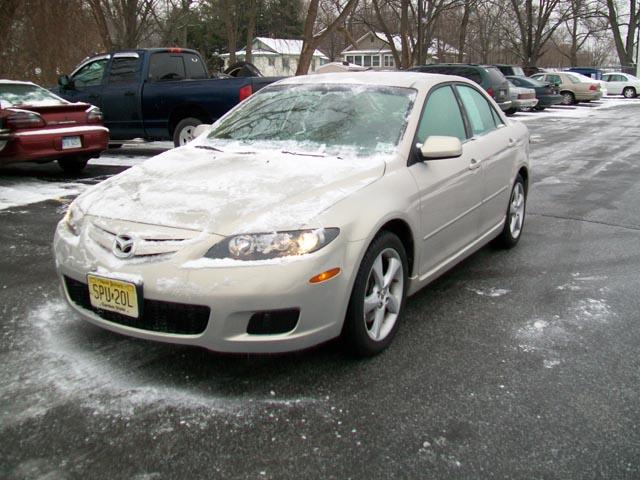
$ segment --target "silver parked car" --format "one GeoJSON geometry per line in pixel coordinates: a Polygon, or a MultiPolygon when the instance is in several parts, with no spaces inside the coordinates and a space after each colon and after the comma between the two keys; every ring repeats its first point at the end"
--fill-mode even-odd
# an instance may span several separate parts
{"type": "Polygon", "coordinates": [[[352,352],[361,356],[376,354],[388,346],[398,329],[406,298],[493,239],[510,248],[521,238],[530,176],[528,131],[521,123],[509,121],[481,87],[463,78],[435,74],[363,72],[287,78],[264,89],[236,107],[189,144],[164,153],[90,189],[75,200],[57,228],[54,246],[57,267],[68,303],[92,323],[123,334],[161,341],[197,345],[213,350],[231,352],[278,352],[302,349],[341,336],[352,352]]]}

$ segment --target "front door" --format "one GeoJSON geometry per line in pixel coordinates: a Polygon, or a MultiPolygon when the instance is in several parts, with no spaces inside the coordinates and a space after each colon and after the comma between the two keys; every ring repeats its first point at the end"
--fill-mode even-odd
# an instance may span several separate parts
{"type": "Polygon", "coordinates": [[[422,144],[430,135],[440,135],[458,137],[463,143],[463,155],[457,158],[421,161],[414,163],[409,169],[417,184],[420,196],[421,222],[421,243],[419,251],[420,276],[424,277],[439,269],[441,265],[454,257],[477,238],[479,223],[479,209],[483,192],[482,170],[477,148],[472,141],[468,141],[468,137],[460,108],[452,86],[449,84],[438,87],[432,91],[426,101],[418,129],[417,142],[422,144]]]}
{"type": "Polygon", "coordinates": [[[106,66],[110,57],[107,56],[99,58],[84,65],[71,75],[71,84],[69,88],[62,89],[60,93],[64,98],[72,102],[85,102],[96,106],[102,109],[102,93],[104,86],[104,77],[106,66]]]}

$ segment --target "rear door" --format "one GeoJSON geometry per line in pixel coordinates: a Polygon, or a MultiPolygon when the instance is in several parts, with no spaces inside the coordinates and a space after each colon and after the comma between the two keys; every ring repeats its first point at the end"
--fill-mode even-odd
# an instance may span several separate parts
{"type": "Polygon", "coordinates": [[[625,85],[624,78],[622,75],[616,74],[604,74],[603,79],[607,84],[608,93],[611,95],[621,95],[623,89],[625,85]]]}
{"type": "Polygon", "coordinates": [[[105,119],[105,124],[110,130],[112,139],[123,139],[139,137],[144,135],[140,100],[141,84],[142,56],[137,52],[120,52],[113,55],[110,63],[105,86],[102,97],[102,108],[105,119]]]}
{"type": "Polygon", "coordinates": [[[481,166],[483,182],[481,198],[481,206],[479,210],[479,234],[482,236],[503,222],[507,206],[512,172],[516,159],[518,139],[508,135],[508,129],[499,114],[485,96],[478,90],[468,85],[459,84],[455,87],[463,106],[465,114],[473,136],[469,142],[469,149],[473,148],[475,158],[481,166]]]}

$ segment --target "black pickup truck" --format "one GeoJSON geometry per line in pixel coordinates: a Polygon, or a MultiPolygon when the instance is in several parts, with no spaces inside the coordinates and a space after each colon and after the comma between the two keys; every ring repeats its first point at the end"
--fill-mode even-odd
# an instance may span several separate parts
{"type": "Polygon", "coordinates": [[[191,140],[195,126],[204,123],[212,123],[242,100],[266,85],[279,79],[275,77],[244,77],[210,78],[201,57],[196,51],[178,48],[156,48],[113,52],[89,57],[78,65],[70,75],[61,75],[58,80],[58,88],[52,91],[72,102],[86,102],[102,108],[105,124],[110,130],[110,140],[126,140],[140,137],[149,140],[172,140],[177,147],[191,140]]]}

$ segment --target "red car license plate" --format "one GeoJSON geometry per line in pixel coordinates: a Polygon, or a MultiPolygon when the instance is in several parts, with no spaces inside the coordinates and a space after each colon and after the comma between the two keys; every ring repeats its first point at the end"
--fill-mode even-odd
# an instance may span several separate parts
{"type": "Polygon", "coordinates": [[[82,147],[81,138],[78,136],[71,136],[69,137],[63,137],[62,140],[62,148],[65,149],[78,148],[82,147]]]}

